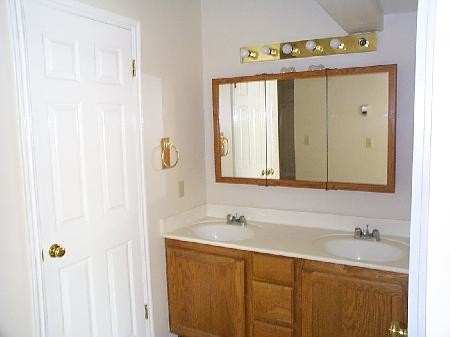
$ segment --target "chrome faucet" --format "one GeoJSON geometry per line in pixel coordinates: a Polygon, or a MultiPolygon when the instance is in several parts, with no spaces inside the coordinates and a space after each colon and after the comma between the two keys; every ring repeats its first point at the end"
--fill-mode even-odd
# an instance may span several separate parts
{"type": "Polygon", "coordinates": [[[244,226],[248,223],[247,222],[245,216],[238,216],[237,214],[233,215],[231,214],[229,214],[226,216],[227,224],[238,224],[244,226]]]}
{"type": "Polygon", "coordinates": [[[360,227],[355,228],[354,233],[354,238],[357,239],[373,240],[380,241],[380,234],[378,229],[373,229],[371,233],[367,224],[365,229],[361,229],[360,227]]]}

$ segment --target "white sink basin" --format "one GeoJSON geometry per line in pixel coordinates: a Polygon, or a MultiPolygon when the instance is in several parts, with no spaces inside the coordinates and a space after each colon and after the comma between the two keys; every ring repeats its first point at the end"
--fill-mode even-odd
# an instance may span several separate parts
{"type": "Polygon", "coordinates": [[[399,260],[403,258],[407,255],[409,250],[407,244],[402,242],[385,239],[377,242],[377,241],[354,239],[352,235],[333,235],[320,238],[318,241],[322,246],[323,250],[328,253],[337,257],[360,261],[373,262],[390,262],[399,260]]]}
{"type": "Polygon", "coordinates": [[[206,223],[196,225],[191,229],[194,235],[200,238],[208,240],[225,242],[230,241],[240,241],[250,239],[254,237],[254,230],[246,226],[244,227],[239,225],[219,223],[206,223]]]}

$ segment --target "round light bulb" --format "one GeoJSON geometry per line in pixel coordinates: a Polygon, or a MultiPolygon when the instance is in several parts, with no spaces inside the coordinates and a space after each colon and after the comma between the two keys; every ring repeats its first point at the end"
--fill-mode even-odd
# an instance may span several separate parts
{"type": "Polygon", "coordinates": [[[284,44],[282,48],[283,53],[287,55],[291,54],[293,50],[293,48],[291,44],[287,43],[288,44],[284,44]]]}
{"type": "Polygon", "coordinates": [[[261,49],[261,53],[265,55],[270,55],[271,53],[271,48],[267,46],[263,46],[261,49]]]}
{"type": "Polygon", "coordinates": [[[332,38],[334,39],[331,39],[330,43],[330,47],[333,49],[337,49],[341,48],[342,45],[340,40],[336,38],[332,38]]]}
{"type": "Polygon", "coordinates": [[[369,45],[369,43],[367,39],[363,37],[364,38],[360,38],[358,41],[359,46],[364,47],[368,47],[369,45]]]}
{"type": "Polygon", "coordinates": [[[241,58],[246,58],[250,56],[250,51],[246,48],[241,48],[240,50],[240,54],[241,58]]]}
{"type": "Polygon", "coordinates": [[[316,45],[317,46],[315,41],[311,40],[310,40],[306,42],[306,49],[312,52],[313,51],[316,49],[316,45]]]}

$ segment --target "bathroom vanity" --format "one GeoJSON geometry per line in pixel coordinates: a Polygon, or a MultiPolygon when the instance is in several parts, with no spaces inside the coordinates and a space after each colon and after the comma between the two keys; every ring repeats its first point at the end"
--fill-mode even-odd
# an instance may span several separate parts
{"type": "MultiPolygon", "coordinates": [[[[229,233],[223,233],[215,229],[216,240],[208,238],[196,229],[206,227],[201,225],[180,229],[166,236],[167,280],[169,301],[170,331],[184,337],[216,336],[229,337],[376,337],[389,336],[389,328],[394,321],[406,323],[407,318],[408,264],[406,243],[392,239],[394,251],[402,255],[391,255],[394,260],[370,262],[354,259],[338,257],[323,250],[325,243],[340,240],[355,240],[350,235],[329,230],[262,224],[247,226],[255,232],[255,237],[233,242],[229,233]],[[227,241],[221,241],[222,235],[228,235],[227,241]]],[[[377,260],[389,260],[389,256],[381,257],[377,260]]]]}
{"type": "MultiPolygon", "coordinates": [[[[378,229],[356,228],[354,233],[316,228],[315,223],[309,228],[271,224],[253,223],[247,226],[245,217],[228,214],[226,223],[217,219],[210,223],[200,223],[165,234],[170,331],[183,337],[375,337],[396,336],[407,320],[408,268],[409,245],[406,239],[385,237],[378,229]]],[[[341,69],[335,69],[214,79],[212,84],[216,183],[225,183],[395,193],[395,144],[397,69],[395,64],[341,69]]]]}

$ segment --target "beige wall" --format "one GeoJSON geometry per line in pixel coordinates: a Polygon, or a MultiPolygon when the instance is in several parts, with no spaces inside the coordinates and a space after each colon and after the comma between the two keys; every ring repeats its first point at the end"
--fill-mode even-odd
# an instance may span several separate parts
{"type": "MultiPolygon", "coordinates": [[[[149,234],[155,337],[169,336],[165,278],[164,243],[160,235],[159,220],[205,203],[205,185],[204,144],[202,104],[201,14],[200,1],[126,0],[83,0],[85,3],[136,19],[141,21],[144,119],[145,165],[149,222],[149,234]],[[158,151],[159,139],[163,136],[170,136],[180,150],[181,156],[180,162],[176,169],[161,171],[158,151]],[[185,181],[185,198],[178,198],[178,183],[181,179],[185,181]]],[[[25,223],[17,112],[15,106],[12,57],[9,42],[7,0],[0,0],[0,40],[2,44],[0,51],[0,99],[1,105],[0,124],[1,192],[0,261],[3,269],[0,275],[0,337],[30,337],[32,329],[30,275],[27,259],[25,223]]]]}
{"type": "Polygon", "coordinates": [[[240,64],[239,59],[239,47],[247,45],[341,35],[346,34],[324,11],[314,0],[287,0],[283,1],[267,0],[202,0],[204,117],[205,125],[207,200],[211,203],[282,209],[397,219],[408,220],[410,215],[413,115],[416,13],[385,16],[385,27],[383,32],[378,33],[378,51],[369,53],[266,62],[240,64]],[[396,194],[341,191],[326,191],[322,190],[236,185],[215,183],[214,175],[211,82],[212,78],[279,72],[282,67],[295,66],[297,70],[307,70],[310,64],[322,64],[330,68],[372,65],[398,63],[397,167],[396,194]]]}

